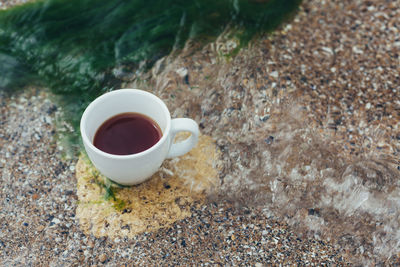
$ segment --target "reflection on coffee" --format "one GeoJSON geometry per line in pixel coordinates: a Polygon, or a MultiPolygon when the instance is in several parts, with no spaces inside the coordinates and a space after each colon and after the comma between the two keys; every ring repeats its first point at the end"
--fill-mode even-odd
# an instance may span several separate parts
{"type": "Polygon", "coordinates": [[[103,151],[111,154],[120,155],[126,155],[138,153],[147,150],[158,142],[162,136],[162,132],[157,123],[147,116],[139,113],[128,112],[116,115],[107,120],[98,128],[93,141],[94,146],[103,151]]]}

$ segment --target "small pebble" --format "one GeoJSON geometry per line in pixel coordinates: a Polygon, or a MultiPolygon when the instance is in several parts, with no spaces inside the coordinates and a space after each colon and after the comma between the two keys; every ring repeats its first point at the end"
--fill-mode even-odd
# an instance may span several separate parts
{"type": "Polygon", "coordinates": [[[95,245],[95,243],[91,240],[89,240],[87,244],[88,247],[93,248],[95,245]]]}
{"type": "Polygon", "coordinates": [[[107,260],[107,257],[104,253],[99,256],[99,260],[102,264],[103,263],[107,260]]]}
{"type": "Polygon", "coordinates": [[[264,139],[265,143],[269,145],[270,143],[271,145],[274,140],[274,137],[273,136],[269,136],[269,137],[264,139]]]}
{"type": "Polygon", "coordinates": [[[181,78],[183,78],[188,75],[188,69],[184,67],[177,69],[176,72],[181,78]]]}
{"type": "Polygon", "coordinates": [[[40,225],[38,226],[37,226],[36,230],[39,232],[43,231],[45,227],[44,225],[40,225]]]}
{"type": "Polygon", "coordinates": [[[274,78],[278,78],[279,74],[277,71],[274,71],[270,73],[270,76],[274,78]]]}

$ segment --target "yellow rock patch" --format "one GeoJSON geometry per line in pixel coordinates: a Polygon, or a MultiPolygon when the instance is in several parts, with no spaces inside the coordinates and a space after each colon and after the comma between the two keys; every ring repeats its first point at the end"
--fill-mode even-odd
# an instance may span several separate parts
{"type": "Polygon", "coordinates": [[[79,202],[76,213],[83,231],[87,234],[92,234],[97,237],[103,236],[116,237],[126,236],[131,237],[140,233],[154,231],[163,227],[167,227],[175,222],[191,215],[190,208],[195,203],[200,203],[204,200],[207,193],[212,190],[217,190],[219,183],[218,175],[220,167],[219,154],[214,141],[211,137],[203,135],[199,139],[197,146],[184,156],[165,161],[159,171],[144,183],[129,187],[121,187],[111,182],[99,173],[86,156],[81,156],[76,164],[77,192],[79,202]]]}

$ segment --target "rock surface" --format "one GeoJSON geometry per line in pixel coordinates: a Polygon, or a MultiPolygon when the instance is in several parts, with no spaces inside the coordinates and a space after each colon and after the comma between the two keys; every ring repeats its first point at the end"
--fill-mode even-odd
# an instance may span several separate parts
{"type": "Polygon", "coordinates": [[[121,187],[112,183],[99,173],[85,156],[81,156],[76,166],[77,188],[77,193],[79,204],[76,211],[76,215],[79,220],[80,228],[88,235],[92,234],[97,237],[107,236],[112,238],[121,237],[132,237],[145,232],[154,232],[161,228],[168,228],[175,222],[191,216],[190,207],[196,208],[204,204],[205,197],[212,191],[218,190],[219,180],[218,173],[221,166],[220,157],[214,141],[210,137],[202,135],[195,148],[184,156],[165,161],[159,171],[147,181],[138,185],[129,187],[121,187]]]}

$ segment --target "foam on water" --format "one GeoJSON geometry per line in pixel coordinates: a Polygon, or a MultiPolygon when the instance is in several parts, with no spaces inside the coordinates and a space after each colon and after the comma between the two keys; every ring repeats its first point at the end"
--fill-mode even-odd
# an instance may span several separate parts
{"type": "MultiPolygon", "coordinates": [[[[243,138],[237,143],[231,144],[225,155],[228,160],[226,169],[230,170],[223,180],[221,197],[230,199],[242,206],[262,206],[267,214],[283,218],[302,233],[335,240],[345,248],[351,250],[369,247],[379,257],[388,258],[399,252],[400,204],[400,188],[399,173],[395,168],[394,159],[380,157],[370,151],[358,157],[347,155],[339,150],[334,138],[321,135],[307,124],[303,110],[295,105],[283,105],[275,107],[277,112],[263,127],[256,130],[254,134],[243,138]]],[[[368,255],[363,255],[367,263],[368,255]]]]}

